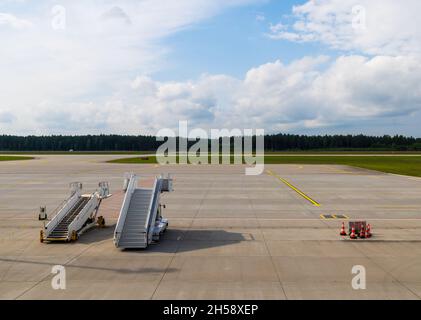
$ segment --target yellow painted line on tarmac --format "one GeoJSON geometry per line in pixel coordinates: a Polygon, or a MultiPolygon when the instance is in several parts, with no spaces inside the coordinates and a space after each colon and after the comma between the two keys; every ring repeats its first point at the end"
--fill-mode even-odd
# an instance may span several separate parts
{"type": "Polygon", "coordinates": [[[336,218],[334,219],[344,219],[349,220],[350,219],[349,216],[345,215],[332,215],[336,218]]]}
{"type": "Polygon", "coordinates": [[[301,196],[307,200],[315,206],[319,207],[322,205],[316,201],[294,186],[291,183],[269,170],[267,170],[267,173],[270,175],[275,177],[293,190],[301,196]]]}
{"type": "Polygon", "coordinates": [[[336,215],[334,214],[320,214],[320,219],[327,220],[336,220],[334,219],[341,220],[349,220],[349,216],[341,214],[336,215]]]}

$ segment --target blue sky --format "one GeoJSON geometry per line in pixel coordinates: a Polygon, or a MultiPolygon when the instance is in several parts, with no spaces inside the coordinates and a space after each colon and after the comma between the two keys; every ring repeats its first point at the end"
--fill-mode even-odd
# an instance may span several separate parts
{"type": "Polygon", "coordinates": [[[287,20],[286,16],[290,15],[292,6],[303,1],[272,1],[265,3],[230,9],[223,13],[182,32],[170,36],[165,42],[170,47],[171,57],[167,69],[157,75],[160,80],[183,80],[195,78],[202,73],[218,74],[223,73],[238,77],[242,77],[250,68],[279,59],[287,63],[303,56],[333,53],[327,48],[314,43],[300,44],[284,41],[274,41],[266,36],[269,24],[276,24],[282,18],[287,20]]]}
{"type": "Polygon", "coordinates": [[[421,27],[417,14],[421,9],[421,1],[406,0],[404,6],[393,0],[122,0],[63,1],[44,0],[34,1],[0,0],[0,123],[1,133],[22,134],[80,134],[91,133],[154,134],[164,128],[177,128],[179,121],[188,120],[191,127],[208,129],[237,128],[265,129],[267,133],[286,132],[313,134],[339,133],[402,134],[420,136],[418,124],[421,119],[421,27]]]}

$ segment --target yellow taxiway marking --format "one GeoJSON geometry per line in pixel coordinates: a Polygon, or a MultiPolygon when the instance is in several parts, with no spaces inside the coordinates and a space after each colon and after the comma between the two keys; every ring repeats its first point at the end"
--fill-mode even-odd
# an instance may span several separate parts
{"type": "Polygon", "coordinates": [[[349,220],[349,216],[345,215],[333,215],[321,214],[320,217],[321,219],[326,220],[331,220],[335,219],[342,220],[349,220]]]}
{"type": "Polygon", "coordinates": [[[338,215],[332,215],[336,218],[334,219],[348,219],[346,220],[350,219],[349,216],[345,215],[339,215],[339,218],[338,215]]]}
{"type": "Polygon", "coordinates": [[[320,203],[319,203],[308,196],[300,190],[294,186],[286,180],[279,176],[269,170],[267,170],[267,173],[270,175],[275,177],[293,190],[301,196],[307,200],[315,206],[319,207],[321,206],[320,203]]]}

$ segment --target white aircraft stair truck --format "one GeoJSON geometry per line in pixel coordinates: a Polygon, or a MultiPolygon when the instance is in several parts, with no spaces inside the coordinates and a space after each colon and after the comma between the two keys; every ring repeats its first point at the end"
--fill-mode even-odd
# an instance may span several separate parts
{"type": "Polygon", "coordinates": [[[52,213],[53,217],[44,227],[40,233],[40,242],[65,242],[76,241],[84,232],[98,224],[101,227],[105,225],[105,221],[103,217],[96,217],[102,200],[111,196],[109,193],[109,186],[107,182],[103,182],[99,183],[99,189],[95,192],[91,194],[82,194],[82,183],[71,183],[71,196],[65,201],[52,213]]]}
{"type": "Polygon", "coordinates": [[[142,188],[138,187],[138,183],[139,177],[134,174],[126,175],[124,187],[125,195],[114,235],[114,243],[117,248],[126,249],[142,249],[147,248],[153,241],[159,241],[160,236],[164,233],[168,226],[168,220],[163,218],[161,213],[163,207],[160,203],[160,199],[162,192],[172,192],[172,179],[169,174],[167,177],[162,176],[156,177],[152,188],[142,188]]]}

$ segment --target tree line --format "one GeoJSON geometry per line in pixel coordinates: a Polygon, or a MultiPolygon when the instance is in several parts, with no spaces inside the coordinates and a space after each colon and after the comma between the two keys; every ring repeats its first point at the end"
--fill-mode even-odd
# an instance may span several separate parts
{"type": "MultiPolygon", "coordinates": [[[[157,141],[155,136],[104,135],[91,135],[69,136],[58,135],[46,136],[24,136],[0,135],[0,151],[6,152],[15,151],[42,151],[46,152],[51,151],[80,151],[78,152],[91,151],[155,151],[163,142],[157,141]]],[[[386,135],[382,136],[354,135],[318,135],[312,136],[288,134],[265,135],[265,151],[282,151],[331,150],[371,150],[414,151],[421,150],[421,138],[408,137],[400,135],[392,136],[386,135]]],[[[196,142],[189,140],[188,145],[190,146],[196,142]]]]}

